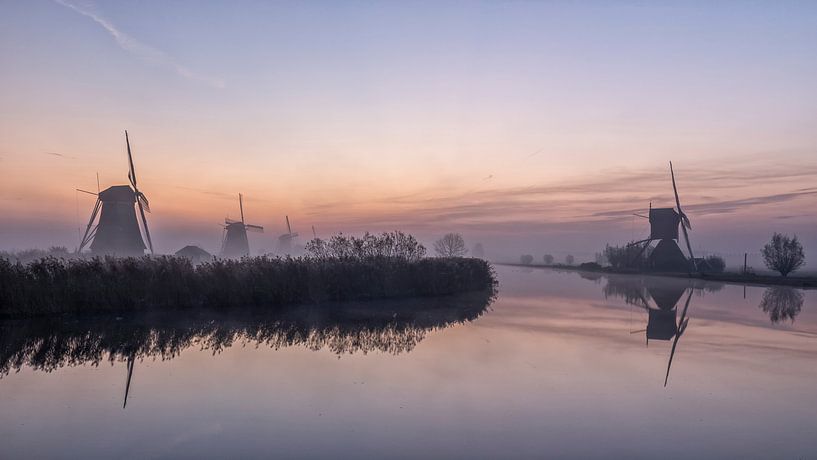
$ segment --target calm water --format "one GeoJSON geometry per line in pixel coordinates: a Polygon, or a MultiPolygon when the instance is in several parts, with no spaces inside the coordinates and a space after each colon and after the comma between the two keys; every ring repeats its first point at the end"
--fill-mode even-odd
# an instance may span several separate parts
{"type": "Polygon", "coordinates": [[[247,314],[226,319],[213,312],[184,318],[156,316],[73,322],[8,322],[2,325],[0,397],[0,458],[325,457],[415,458],[420,457],[493,458],[521,457],[606,458],[817,458],[817,291],[696,283],[680,280],[632,277],[583,277],[576,273],[498,267],[501,286],[497,301],[476,295],[456,299],[383,303],[378,317],[364,321],[367,305],[348,304],[330,314],[306,307],[276,318],[247,314]],[[676,348],[666,387],[664,383],[673,342],[676,348]],[[126,408],[123,403],[131,369],[126,408]]]}

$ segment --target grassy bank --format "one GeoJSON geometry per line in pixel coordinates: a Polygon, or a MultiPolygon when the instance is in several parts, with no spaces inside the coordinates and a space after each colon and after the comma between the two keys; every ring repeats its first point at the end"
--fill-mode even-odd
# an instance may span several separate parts
{"type": "Polygon", "coordinates": [[[732,273],[728,272],[720,273],[677,273],[655,272],[641,272],[636,270],[616,269],[609,267],[596,268],[592,269],[580,266],[562,265],[524,264],[515,263],[497,263],[500,265],[531,268],[540,268],[618,274],[641,275],[699,279],[701,280],[734,284],[741,284],[761,286],[787,286],[808,289],[817,288],[817,277],[807,276],[776,276],[752,274],[732,273]]]}
{"type": "Polygon", "coordinates": [[[47,258],[24,264],[0,260],[0,317],[17,318],[45,315],[115,311],[145,311],[154,309],[255,307],[274,309],[288,305],[357,300],[440,296],[472,291],[495,290],[496,280],[490,264],[480,259],[462,258],[428,258],[415,260],[393,257],[349,258],[247,258],[240,260],[219,260],[195,266],[185,259],[165,256],[154,258],[97,258],[88,260],[47,258]]]}

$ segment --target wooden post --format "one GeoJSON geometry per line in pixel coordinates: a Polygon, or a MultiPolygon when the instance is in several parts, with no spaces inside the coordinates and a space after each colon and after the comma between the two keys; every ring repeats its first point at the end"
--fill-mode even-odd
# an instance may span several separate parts
{"type": "Polygon", "coordinates": [[[746,274],[747,272],[747,263],[748,253],[744,253],[744,261],[743,274],[746,274]]]}

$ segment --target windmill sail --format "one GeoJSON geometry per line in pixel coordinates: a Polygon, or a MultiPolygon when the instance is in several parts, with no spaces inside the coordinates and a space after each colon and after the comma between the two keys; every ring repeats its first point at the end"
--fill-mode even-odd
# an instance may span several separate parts
{"type": "Polygon", "coordinates": [[[676,204],[678,212],[681,217],[682,224],[681,227],[689,254],[690,259],[694,269],[697,271],[695,260],[689,238],[688,229],[691,229],[691,224],[687,216],[682,210],[678,193],[672,163],[670,162],[671,175],[676,204]]]}
{"type": "Polygon", "coordinates": [[[137,203],[140,213],[144,231],[151,254],[154,253],[153,247],[145,212],[150,212],[147,198],[138,189],[136,181],[136,175],[127,130],[125,133],[130,170],[129,171],[129,176],[136,198],[137,203]]]}
{"type": "Polygon", "coordinates": [[[687,297],[684,308],[682,312],[677,331],[672,346],[665,377],[664,387],[668,386],[667,385],[671,367],[678,342],[680,338],[686,330],[689,320],[686,316],[693,291],[691,288],[687,297]]]}

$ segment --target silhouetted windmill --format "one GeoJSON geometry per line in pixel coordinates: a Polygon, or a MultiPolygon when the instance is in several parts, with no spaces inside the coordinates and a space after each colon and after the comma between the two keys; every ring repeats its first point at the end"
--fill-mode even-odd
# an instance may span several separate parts
{"type": "Polygon", "coordinates": [[[298,236],[297,232],[293,233],[288,216],[286,216],[287,233],[283,234],[279,236],[279,252],[287,254],[291,252],[292,248],[292,243],[294,239],[298,236]]]}
{"type": "Polygon", "coordinates": [[[153,254],[153,247],[145,214],[150,211],[148,200],[138,188],[136,175],[127,131],[125,131],[129,168],[128,177],[131,185],[120,185],[112,186],[98,193],[89,192],[84,190],[79,191],[97,196],[96,202],[78,250],[80,252],[90,243],[91,252],[97,254],[109,254],[125,256],[143,255],[146,248],[140,232],[139,224],[134,207],[135,202],[141,218],[142,226],[151,254],[153,254]],[[98,214],[100,220],[95,224],[98,214]]]}
{"type": "Polygon", "coordinates": [[[650,207],[648,216],[634,214],[640,217],[647,217],[650,224],[650,234],[649,238],[629,244],[630,246],[644,244],[639,252],[637,258],[648,248],[653,241],[657,240],[659,242],[649,255],[648,262],[651,268],[658,271],[677,272],[689,271],[690,266],[697,271],[688,232],[691,227],[689,219],[682,209],[676,185],[672,163],[670,162],[671,175],[676,204],[676,208],[654,208],[650,207]],[[689,254],[689,259],[684,255],[677,242],[679,235],[678,228],[680,224],[689,254]]]}
{"type": "Polygon", "coordinates": [[[247,231],[263,232],[263,226],[247,224],[245,222],[243,207],[243,194],[239,193],[239,200],[241,220],[237,221],[230,219],[225,219],[225,234],[223,240],[221,253],[223,257],[230,258],[239,258],[250,254],[247,231]]]}

